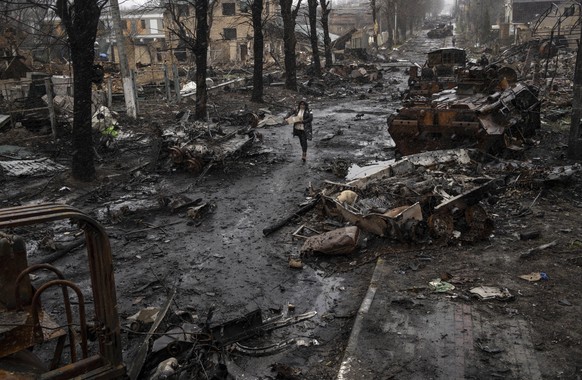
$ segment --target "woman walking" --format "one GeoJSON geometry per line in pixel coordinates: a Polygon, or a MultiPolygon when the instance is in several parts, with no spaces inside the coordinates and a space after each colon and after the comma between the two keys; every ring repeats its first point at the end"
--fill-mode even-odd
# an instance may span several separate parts
{"type": "Polygon", "coordinates": [[[289,124],[293,124],[293,136],[298,136],[302,150],[302,161],[306,162],[307,146],[307,140],[312,140],[312,124],[313,116],[306,101],[301,100],[298,104],[297,109],[288,115],[286,119],[289,124]]]}

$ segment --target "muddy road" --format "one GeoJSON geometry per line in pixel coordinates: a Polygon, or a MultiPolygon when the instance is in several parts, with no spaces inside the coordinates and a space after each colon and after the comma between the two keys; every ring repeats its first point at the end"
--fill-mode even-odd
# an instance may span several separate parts
{"type": "MultiPolygon", "coordinates": [[[[339,181],[337,166],[352,172],[369,163],[393,158],[393,145],[386,129],[386,117],[399,106],[399,94],[406,84],[403,66],[385,72],[381,81],[363,85],[347,81],[344,86],[328,90],[333,96],[316,98],[299,94],[280,94],[278,89],[267,89],[269,97],[278,101],[271,111],[279,119],[303,97],[309,101],[314,114],[314,137],[309,146],[307,163],[301,163],[299,142],[291,135],[291,127],[283,124],[261,128],[262,141],[256,143],[247,155],[216,165],[200,178],[184,171],[172,169],[166,161],[160,161],[156,171],[136,170],[148,158],[152,145],[147,118],[163,126],[173,114],[153,111],[136,126],[124,128],[116,150],[101,153],[99,164],[100,183],[87,185],[73,182],[62,173],[47,179],[9,178],[2,190],[5,206],[28,202],[65,202],[90,214],[105,226],[112,244],[119,309],[123,327],[130,327],[126,318],[147,307],[162,307],[173,288],[177,290],[172,311],[187,310],[193,321],[204,321],[209,311],[213,309],[212,323],[222,323],[260,308],[265,319],[282,313],[292,315],[314,311],[318,314],[305,322],[279,329],[253,343],[257,346],[265,346],[294,338],[302,338],[302,344],[289,344],[281,353],[259,358],[234,352],[230,356],[229,371],[247,374],[245,378],[276,376],[271,364],[281,363],[295,369],[303,378],[334,379],[356,313],[368,285],[374,265],[374,251],[355,257],[313,257],[305,259],[303,269],[291,269],[288,264],[289,256],[297,256],[302,241],[291,236],[298,225],[321,217],[319,212],[312,212],[265,237],[261,231],[300,207],[308,198],[308,187],[319,188],[324,180],[339,181]],[[208,205],[199,216],[192,218],[184,210],[174,213],[164,205],[184,196],[208,205]]],[[[75,229],[63,222],[45,229],[19,230],[28,238],[30,262],[41,262],[53,253],[54,248],[74,240],[75,229]]],[[[83,249],[54,258],[53,265],[65,268],[68,278],[88,290],[89,284],[83,249]]],[[[401,47],[394,58],[423,62],[425,52],[442,45],[444,41],[419,38],[401,47]]],[[[247,94],[211,93],[211,102],[235,109],[233,103],[257,108],[265,106],[249,103],[247,94]]],[[[124,333],[124,358],[129,364],[142,338],[139,334],[124,333]]],[[[44,153],[66,164],[66,146],[43,146],[44,153]]],[[[56,297],[44,301],[56,315],[63,310],[56,297]]],[[[23,130],[13,131],[12,140],[28,139],[23,130]]],[[[36,155],[34,142],[22,156],[36,155]]],[[[173,111],[182,111],[189,106],[180,105],[173,111]]],[[[38,282],[46,279],[41,273],[38,282]]]]}
{"type": "MultiPolygon", "coordinates": [[[[298,254],[302,241],[291,235],[301,224],[335,229],[337,222],[327,220],[317,208],[266,237],[262,231],[296,210],[310,198],[310,188],[319,189],[327,181],[340,182],[366,165],[394,158],[393,144],[386,130],[386,118],[401,105],[399,95],[407,85],[404,66],[384,70],[382,79],[376,83],[360,84],[349,82],[328,90],[329,96],[317,97],[286,93],[276,88],[267,88],[268,106],[249,103],[247,93],[210,93],[210,102],[233,110],[246,106],[250,109],[269,108],[275,117],[282,119],[288,109],[305,97],[314,113],[314,135],[308,150],[307,163],[302,163],[299,142],[291,136],[291,127],[283,124],[260,128],[261,138],[247,154],[215,165],[201,177],[173,168],[168,159],[160,159],[155,170],[145,170],[153,145],[149,124],[175,123],[174,113],[189,107],[187,101],[171,110],[152,112],[128,129],[115,150],[102,155],[98,168],[100,179],[96,184],[77,184],[62,173],[45,179],[11,178],[1,188],[5,206],[35,202],[65,202],[90,214],[105,226],[112,244],[119,310],[123,328],[124,359],[131,366],[137,348],[145,336],[131,331],[127,318],[146,307],[161,307],[175,288],[176,292],[169,314],[170,326],[185,321],[204,322],[212,309],[212,323],[222,323],[260,309],[264,319],[281,314],[292,316],[315,311],[317,315],[299,323],[284,327],[244,343],[248,346],[264,347],[292,339],[279,352],[268,355],[229,352],[222,356],[230,372],[243,378],[335,379],[354,320],[370,281],[377,257],[388,253],[396,274],[401,274],[411,252],[425,249],[435,257],[430,268],[415,274],[419,284],[449,267],[469,272],[469,256],[479,256],[482,247],[420,247],[395,245],[373,236],[363,235],[362,246],[356,255],[336,257],[311,256],[303,259],[303,269],[289,268],[289,258],[298,254]],[[185,197],[206,205],[196,216],[183,210],[174,213],[169,205],[185,197]]],[[[39,262],[48,257],[90,295],[83,249],[77,249],[54,258],[54,246],[74,241],[77,229],[65,223],[56,226],[16,230],[28,239],[29,262],[39,262]]],[[[513,265],[506,256],[521,243],[512,238],[513,230],[528,223],[523,219],[515,224],[502,220],[498,239],[483,243],[489,255],[483,264],[483,276],[494,282],[501,274],[494,269],[513,265]],[[500,244],[505,255],[493,259],[496,244],[500,244]]],[[[427,51],[450,44],[449,39],[426,39],[422,33],[392,53],[394,59],[423,63],[427,51]]],[[[557,357],[571,347],[580,352],[580,336],[577,331],[564,343],[544,343],[542,350],[553,344],[561,350],[551,353],[557,357]]],[[[67,163],[66,147],[39,144],[46,156],[67,163]]],[[[34,152],[36,143],[20,132],[0,144],[9,145],[20,139],[34,152]]],[[[553,227],[574,234],[580,232],[576,221],[563,220],[553,227]]],[[[556,328],[552,339],[560,339],[573,316],[560,317],[561,328],[556,328]]],[[[62,313],[62,306],[53,298],[43,300],[50,313],[62,313]]],[[[502,218],[516,208],[519,199],[510,199],[508,207],[495,210],[502,218]]],[[[559,195],[536,198],[538,206],[554,204],[559,195]]],[[[400,378],[429,378],[433,374],[426,372],[400,378]]],[[[568,274],[575,276],[580,267],[568,268],[568,274]]],[[[532,339],[536,341],[552,329],[542,331],[532,339]]],[[[555,210],[551,223],[556,223],[560,210],[555,210]]],[[[533,191],[525,195],[529,202],[537,194],[533,191]]],[[[546,302],[557,296],[553,287],[546,302]]],[[[520,312],[528,314],[527,299],[520,312]]],[[[565,365],[564,373],[571,373],[571,366],[565,365]]],[[[532,320],[539,314],[533,313],[526,318],[532,320]]],[[[547,228],[548,220],[539,220],[547,228]]],[[[369,378],[382,378],[381,373],[369,378]]]]}

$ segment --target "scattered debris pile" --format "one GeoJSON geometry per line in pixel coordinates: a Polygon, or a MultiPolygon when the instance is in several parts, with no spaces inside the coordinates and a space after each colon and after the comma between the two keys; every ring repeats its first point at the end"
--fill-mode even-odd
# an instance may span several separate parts
{"type": "Polygon", "coordinates": [[[470,242],[474,242],[488,237],[493,230],[493,223],[479,203],[483,199],[491,192],[496,190],[499,185],[493,178],[479,174],[476,159],[481,159],[482,155],[476,150],[452,150],[426,153],[410,156],[400,161],[378,166],[374,173],[344,184],[331,184],[322,191],[326,214],[339,216],[350,223],[376,235],[402,241],[421,243],[427,241],[431,238],[448,240],[455,239],[470,242]]]}
{"type": "MultiPolygon", "coordinates": [[[[489,237],[494,230],[494,223],[487,210],[504,193],[511,197],[517,188],[544,188],[566,182],[580,171],[580,165],[548,167],[512,160],[501,160],[475,149],[455,149],[421,153],[409,156],[399,161],[380,164],[361,169],[363,175],[344,184],[330,183],[322,190],[321,197],[326,215],[339,218],[370,233],[403,242],[424,243],[429,241],[474,243],[489,237]]],[[[345,248],[349,248],[354,244],[347,238],[345,248]]],[[[521,213],[528,210],[517,210],[521,213]]]]}
{"type": "Polygon", "coordinates": [[[208,378],[218,379],[227,378],[218,375],[234,374],[237,372],[235,363],[228,363],[223,356],[225,351],[251,356],[268,356],[298,346],[307,346],[319,344],[315,339],[291,338],[284,341],[262,347],[250,346],[243,342],[261,336],[271,331],[298,323],[314,317],[318,313],[312,312],[291,316],[279,315],[265,319],[259,308],[241,317],[219,324],[213,323],[213,309],[209,311],[205,320],[198,323],[189,313],[183,311],[178,315],[169,315],[168,307],[174,299],[172,295],[164,308],[155,310],[155,315],[139,323],[139,317],[132,320],[131,329],[137,333],[148,331],[145,338],[135,351],[128,370],[130,379],[158,379],[190,375],[189,378],[198,378],[203,375],[214,374],[208,378]],[[151,339],[161,327],[163,320],[170,327],[162,334],[157,334],[157,339],[151,339]]]}

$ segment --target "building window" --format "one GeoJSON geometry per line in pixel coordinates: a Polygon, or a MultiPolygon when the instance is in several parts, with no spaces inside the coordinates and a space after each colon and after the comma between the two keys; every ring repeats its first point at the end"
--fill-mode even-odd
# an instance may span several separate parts
{"type": "Polygon", "coordinates": [[[227,16],[234,16],[235,14],[235,3],[223,3],[222,6],[222,15],[227,16]]]}
{"type": "Polygon", "coordinates": [[[242,0],[240,3],[240,10],[242,13],[246,13],[250,11],[251,7],[251,5],[250,0],[242,0]]]}
{"type": "Polygon", "coordinates": [[[227,40],[236,40],[237,38],[237,32],[236,28],[225,28],[223,29],[224,39],[227,40]]]}
{"type": "Polygon", "coordinates": [[[146,29],[146,20],[140,20],[140,23],[141,29],[146,29]]]}

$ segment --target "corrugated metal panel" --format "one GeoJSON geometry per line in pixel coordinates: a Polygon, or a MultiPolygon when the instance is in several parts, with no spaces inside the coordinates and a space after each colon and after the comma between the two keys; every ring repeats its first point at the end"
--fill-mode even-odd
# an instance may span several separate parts
{"type": "Polygon", "coordinates": [[[66,167],[55,162],[47,158],[40,158],[42,159],[28,160],[22,160],[0,161],[0,167],[5,175],[18,177],[19,176],[41,176],[61,172],[67,169],[66,167]]]}

